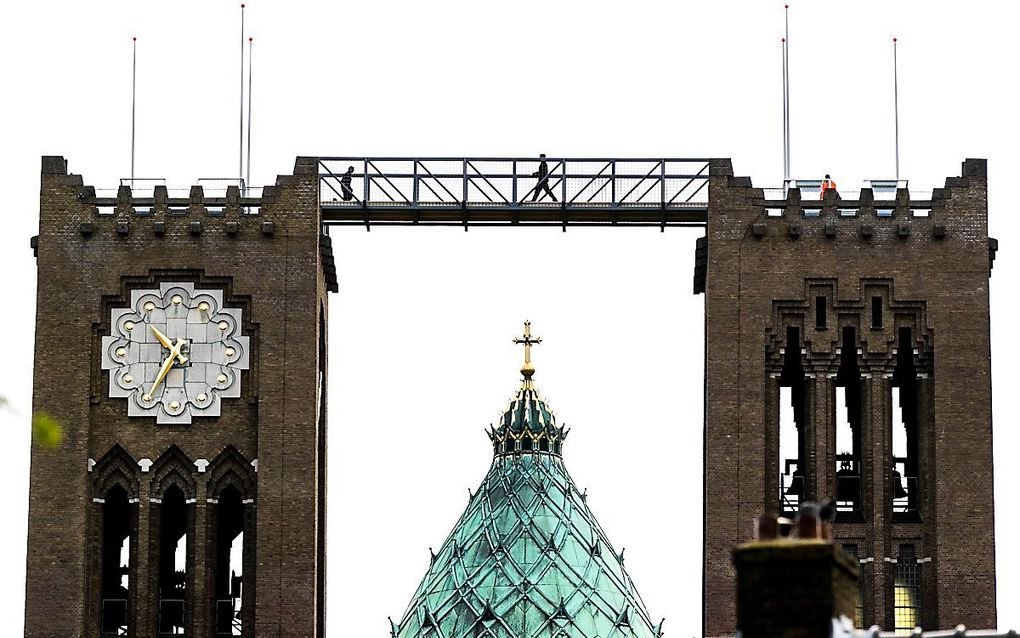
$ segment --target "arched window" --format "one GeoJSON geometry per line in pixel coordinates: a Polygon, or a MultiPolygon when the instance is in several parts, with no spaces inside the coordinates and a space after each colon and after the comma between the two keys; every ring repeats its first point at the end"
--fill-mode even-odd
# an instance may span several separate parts
{"type": "Polygon", "coordinates": [[[220,493],[216,507],[216,556],[214,579],[216,605],[215,636],[242,636],[243,622],[242,607],[245,507],[240,493],[233,485],[229,485],[220,493]]]}
{"type": "Polygon", "coordinates": [[[106,494],[102,510],[101,603],[101,630],[103,636],[127,636],[129,628],[128,617],[129,602],[132,590],[132,585],[130,576],[131,560],[132,509],[129,503],[127,493],[121,485],[115,484],[106,494]]]}
{"type": "Polygon", "coordinates": [[[159,510],[158,575],[158,636],[183,636],[185,632],[185,597],[187,581],[187,564],[188,526],[187,506],[184,494],[177,485],[173,484],[164,492],[159,510]]]}
{"type": "Polygon", "coordinates": [[[806,406],[807,398],[800,332],[799,327],[789,325],[786,329],[786,339],[782,371],[780,379],[779,432],[779,445],[780,461],[779,470],[781,510],[787,513],[796,512],[806,495],[806,406]]]}
{"type": "Polygon", "coordinates": [[[855,327],[845,326],[842,331],[842,341],[835,387],[836,460],[835,465],[837,522],[863,522],[862,492],[862,460],[863,454],[861,418],[861,374],[857,353],[858,349],[855,327]]]}

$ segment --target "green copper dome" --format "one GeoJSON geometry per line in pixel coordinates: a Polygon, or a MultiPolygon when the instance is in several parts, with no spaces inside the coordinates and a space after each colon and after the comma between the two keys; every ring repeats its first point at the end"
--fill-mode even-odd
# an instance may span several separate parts
{"type": "Polygon", "coordinates": [[[399,624],[391,623],[394,638],[650,638],[662,636],[662,623],[654,624],[624,567],[622,554],[616,552],[586,504],[586,495],[579,492],[560,457],[565,430],[557,426],[553,414],[527,375],[521,388],[506,410],[498,427],[489,433],[494,445],[494,460],[485,478],[439,552],[433,555],[430,567],[399,624]]]}

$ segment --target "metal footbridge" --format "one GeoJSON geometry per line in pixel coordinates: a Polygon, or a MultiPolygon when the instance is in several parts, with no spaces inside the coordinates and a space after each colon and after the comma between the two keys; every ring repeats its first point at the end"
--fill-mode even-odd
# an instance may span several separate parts
{"type": "Polygon", "coordinates": [[[550,158],[530,157],[426,158],[392,157],[319,157],[320,205],[324,225],[408,225],[487,226],[510,225],[549,226],[671,226],[704,225],[707,213],[709,158],[550,158]]]}

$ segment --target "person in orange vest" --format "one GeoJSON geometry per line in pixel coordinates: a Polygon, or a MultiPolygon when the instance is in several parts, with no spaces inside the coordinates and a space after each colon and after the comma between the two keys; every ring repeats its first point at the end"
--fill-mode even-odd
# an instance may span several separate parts
{"type": "Polygon", "coordinates": [[[836,190],[836,184],[831,178],[829,174],[826,174],[821,187],[820,199],[824,199],[825,194],[827,190],[836,190]]]}

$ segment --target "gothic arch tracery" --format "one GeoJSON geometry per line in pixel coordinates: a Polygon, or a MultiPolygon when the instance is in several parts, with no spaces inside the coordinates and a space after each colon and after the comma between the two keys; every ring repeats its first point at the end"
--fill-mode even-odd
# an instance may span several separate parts
{"type": "Polygon", "coordinates": [[[208,485],[208,492],[209,498],[216,498],[229,486],[233,486],[241,495],[242,499],[253,499],[255,495],[255,481],[254,472],[250,462],[233,445],[228,445],[211,462],[209,468],[210,475],[208,485]]]}
{"type": "Polygon", "coordinates": [[[151,484],[153,497],[160,498],[171,486],[176,485],[188,500],[194,499],[196,495],[196,487],[193,472],[195,467],[191,459],[176,445],[172,445],[153,463],[151,484]]]}
{"type": "Polygon", "coordinates": [[[119,445],[115,444],[94,466],[93,493],[95,498],[104,498],[111,488],[118,484],[124,490],[129,499],[138,499],[138,466],[135,460],[119,445]]]}

